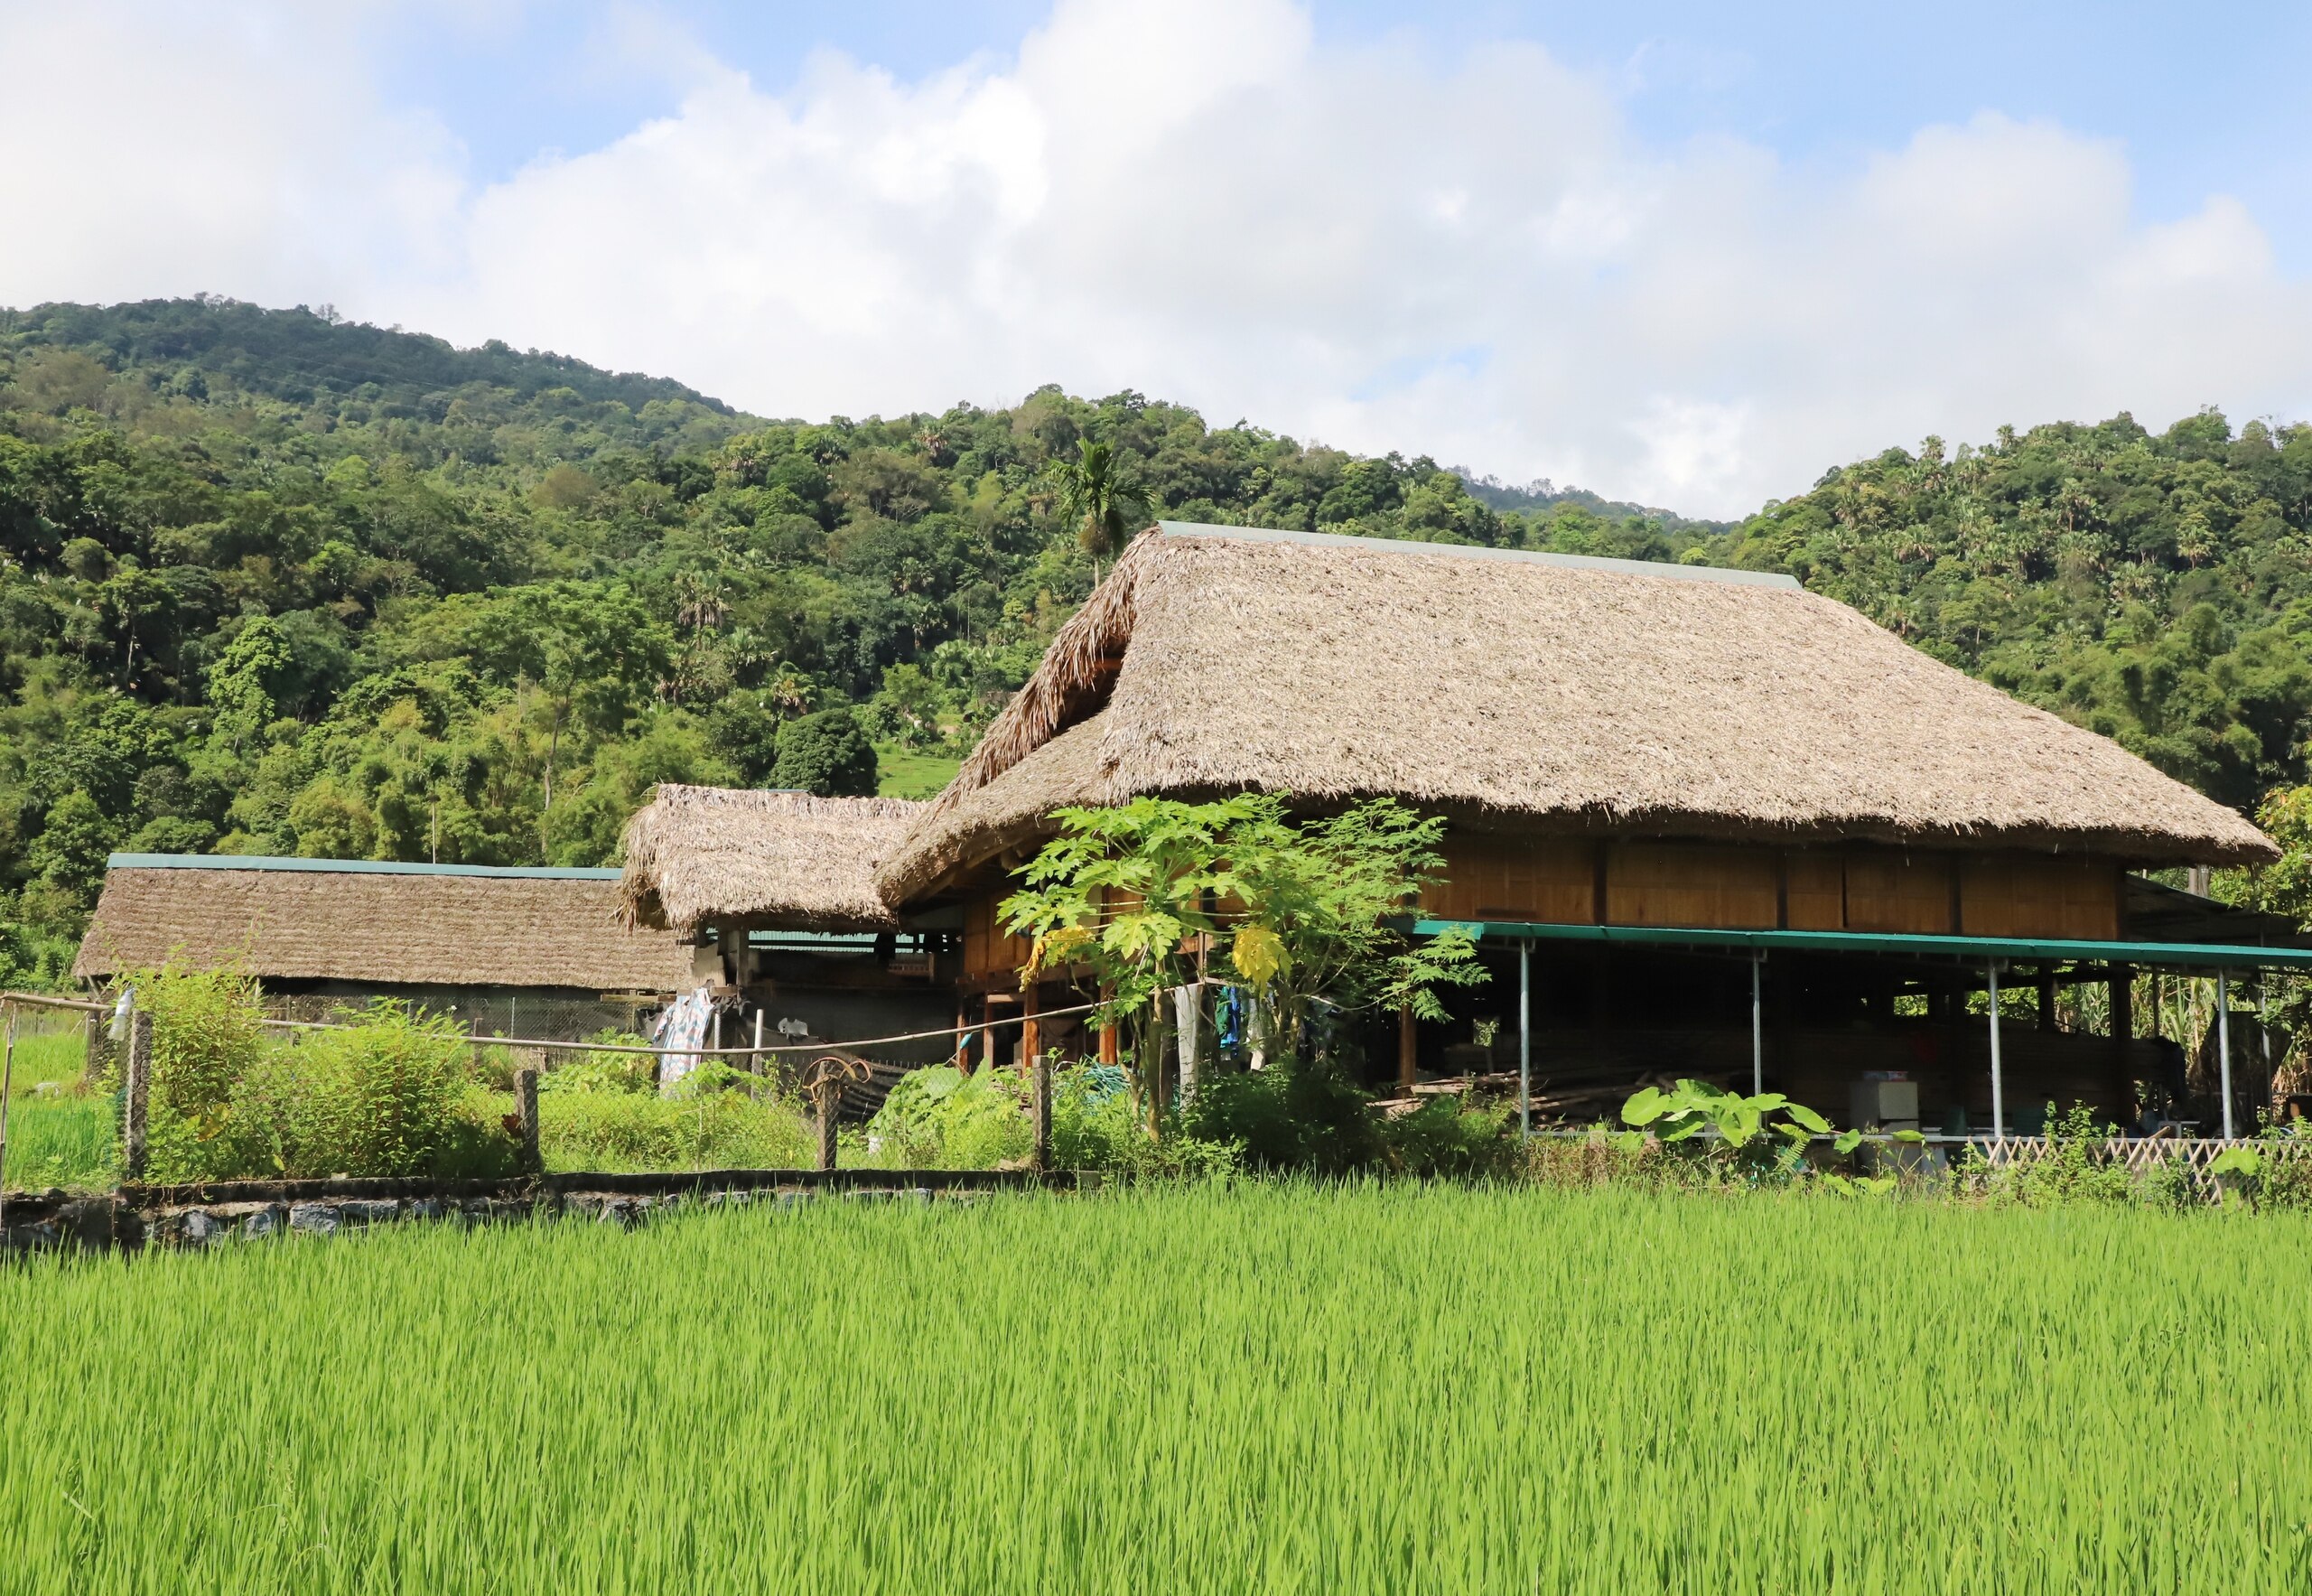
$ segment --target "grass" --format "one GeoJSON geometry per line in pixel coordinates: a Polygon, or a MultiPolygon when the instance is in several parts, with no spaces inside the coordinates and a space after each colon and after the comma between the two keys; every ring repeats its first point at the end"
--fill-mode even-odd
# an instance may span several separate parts
{"type": "Polygon", "coordinates": [[[50,1187],[96,1188],[112,1185],[119,1178],[117,1103],[110,1095],[83,1092],[79,1080],[85,1059],[85,1042],[77,1026],[71,1030],[19,1034],[10,1076],[5,1170],[0,1179],[7,1190],[36,1190],[50,1187]]]}
{"type": "Polygon", "coordinates": [[[952,779],[961,764],[958,757],[912,751],[897,744],[878,744],[876,749],[879,774],[878,797],[926,800],[937,795],[952,779]]]}
{"type": "Polygon", "coordinates": [[[2312,1329],[2299,1305],[2311,1223],[2297,1216],[1979,1209],[1773,1198],[1239,1184],[1107,1196],[695,1213],[631,1233],[573,1222],[471,1232],[417,1228],[0,1271],[14,1377],[0,1388],[0,1561],[13,1588],[87,1592],[1236,1591],[2302,1591],[2312,1577],[2312,1329]]]}

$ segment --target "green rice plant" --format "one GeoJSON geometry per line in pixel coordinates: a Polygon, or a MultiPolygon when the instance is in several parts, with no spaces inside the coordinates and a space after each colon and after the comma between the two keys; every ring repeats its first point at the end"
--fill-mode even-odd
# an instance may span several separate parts
{"type": "Polygon", "coordinates": [[[414,1227],[0,1270],[0,1314],[16,1377],[0,1385],[0,1565],[7,1589],[109,1596],[516,1591],[872,1592],[2191,1591],[2301,1592],[2312,1582],[2312,1321],[2299,1309],[2312,1216],[1951,1206],[1411,1183],[1312,1185],[1243,1181],[1081,1197],[990,1196],[968,1204],[817,1203],[683,1214],[633,1231],[576,1220],[469,1230],[414,1227]]]}
{"type": "Polygon", "coordinates": [[[18,1093],[11,1100],[7,1128],[5,1169],[0,1175],[7,1190],[25,1190],[53,1187],[99,1189],[117,1183],[120,1174],[119,1105],[112,1096],[18,1093]]]}

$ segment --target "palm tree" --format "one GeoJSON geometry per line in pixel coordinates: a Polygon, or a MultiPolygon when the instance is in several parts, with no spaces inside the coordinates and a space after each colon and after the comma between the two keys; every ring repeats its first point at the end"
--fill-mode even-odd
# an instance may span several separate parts
{"type": "Polygon", "coordinates": [[[1094,557],[1096,583],[1099,558],[1115,553],[1129,537],[1156,519],[1155,497],[1126,460],[1118,456],[1112,443],[1086,442],[1075,462],[1055,462],[1050,473],[1059,494],[1062,518],[1076,523],[1080,547],[1094,557]]]}

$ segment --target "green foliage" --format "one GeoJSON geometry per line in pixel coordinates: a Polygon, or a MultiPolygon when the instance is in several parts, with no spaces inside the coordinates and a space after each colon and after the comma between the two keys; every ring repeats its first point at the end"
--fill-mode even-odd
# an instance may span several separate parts
{"type": "Polygon", "coordinates": [[[968,1077],[951,1064],[914,1070],[900,1078],[867,1127],[876,1147],[870,1160],[906,1168],[985,1169],[1024,1160],[1033,1149],[1025,1085],[1014,1072],[984,1068],[968,1077]]]}
{"type": "Polygon", "coordinates": [[[451,1016],[419,1017],[399,1003],[381,1000],[349,1028],[300,1033],[295,1042],[264,1049],[233,1087],[224,1134],[211,1143],[216,1156],[192,1158],[180,1179],[253,1171],[294,1179],[344,1174],[408,1176],[433,1173],[479,1174],[476,1162],[500,1162],[483,1150],[506,1147],[507,1137],[477,1135],[486,1124],[480,1114],[465,1114],[470,1038],[451,1016]]]}
{"type": "Polygon", "coordinates": [[[1282,795],[1246,793],[1204,804],[1143,797],[1116,807],[1056,810],[1061,830],[1020,873],[1027,885],[1001,906],[1008,928],[1034,940],[1027,980],[1047,967],[1083,966],[1104,996],[1100,1022],[1130,1026],[1142,1111],[1156,1130],[1161,1107],[1155,1072],[1168,1028],[1158,996],[1196,976],[1190,947],[1226,941],[1231,966],[1254,994],[1257,1031],[1273,1039],[1280,1053],[1322,1064],[1310,1017],[1319,1003],[1338,1014],[1403,1004],[1430,1018],[1443,1017],[1433,986],[1485,980],[1470,938],[1459,929],[1419,942],[1393,925],[1441,859],[1434,849],[1443,826],[1387,798],[1357,805],[1339,816],[1299,821],[1287,814],[1282,795]]]}
{"type": "Polygon", "coordinates": [[[783,727],[778,738],[778,754],[770,778],[773,787],[806,791],[821,797],[873,796],[878,789],[877,761],[873,747],[849,709],[837,708],[809,715],[783,727]]]}

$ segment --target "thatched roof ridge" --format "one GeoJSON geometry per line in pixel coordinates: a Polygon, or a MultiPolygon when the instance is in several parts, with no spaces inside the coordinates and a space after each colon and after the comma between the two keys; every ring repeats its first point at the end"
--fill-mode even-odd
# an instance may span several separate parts
{"type": "Polygon", "coordinates": [[[637,925],[685,930],[723,917],[798,930],[884,929],[897,926],[896,918],[876,888],[874,867],[903,837],[924,806],[900,798],[816,798],[808,794],[664,784],[627,826],[622,892],[629,919],[637,925]]]}
{"type": "Polygon", "coordinates": [[[1763,574],[1514,555],[1429,545],[1170,525],[1137,539],[879,877],[886,898],[904,902],[953,870],[1018,844],[1033,808],[1063,789],[1077,803],[1256,788],[1329,802],[1385,794],[1478,819],[1571,830],[1791,841],[1847,838],[1930,846],[2094,851],[2140,863],[2252,862],[2276,853],[2254,826],[2103,739],[1925,656],[1847,606],[1763,574]],[[1032,757],[1058,740],[1057,764],[1032,757]]]}
{"type": "Polygon", "coordinates": [[[261,979],[312,979],[377,984],[669,992],[688,985],[692,954],[668,933],[632,931],[621,922],[619,880],[608,871],[490,871],[343,861],[116,855],[75,963],[76,978],[98,978],[178,958],[201,967],[236,963],[261,979]]]}

